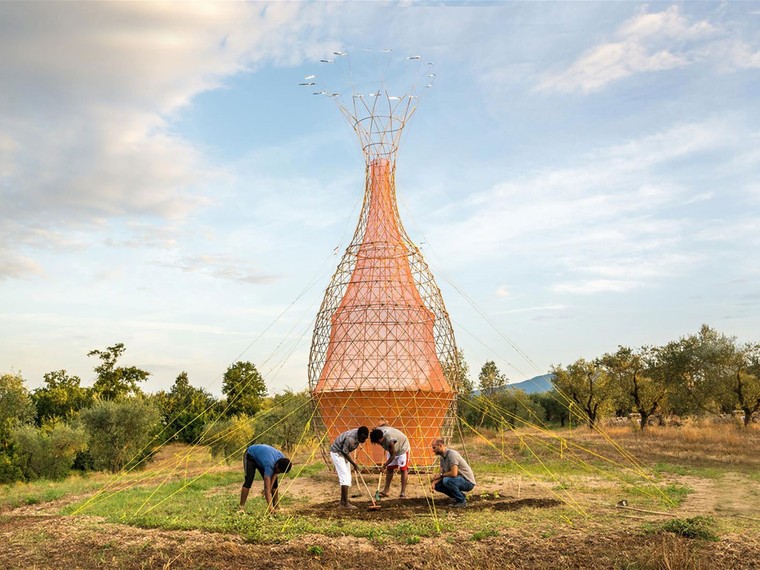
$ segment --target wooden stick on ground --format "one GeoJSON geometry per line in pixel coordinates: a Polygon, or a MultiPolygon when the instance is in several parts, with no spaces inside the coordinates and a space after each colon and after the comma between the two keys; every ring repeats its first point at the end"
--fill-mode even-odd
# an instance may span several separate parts
{"type": "Polygon", "coordinates": [[[639,512],[666,516],[677,517],[678,515],[676,514],[658,511],[647,510],[618,504],[615,508],[622,509],[639,512]]]}

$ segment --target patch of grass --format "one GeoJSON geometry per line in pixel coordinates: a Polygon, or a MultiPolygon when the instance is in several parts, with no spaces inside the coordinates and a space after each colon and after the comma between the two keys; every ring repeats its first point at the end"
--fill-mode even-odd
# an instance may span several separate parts
{"type": "Polygon", "coordinates": [[[406,538],[406,544],[418,544],[421,540],[419,536],[413,535],[406,538]]]}
{"type": "Polygon", "coordinates": [[[312,545],[307,548],[307,551],[309,555],[316,556],[321,556],[324,554],[324,550],[321,546],[317,545],[312,545]]]}
{"type": "Polygon", "coordinates": [[[661,475],[666,474],[682,476],[691,476],[714,479],[720,478],[723,474],[723,470],[715,467],[702,467],[691,465],[682,465],[663,462],[658,462],[652,467],[652,471],[657,475],[661,475]]]}
{"type": "Polygon", "coordinates": [[[639,503],[646,506],[649,505],[671,507],[679,506],[693,490],[688,486],[676,483],[672,483],[664,486],[651,485],[626,486],[620,491],[629,497],[636,497],[639,503]]]}
{"type": "Polygon", "coordinates": [[[715,521],[711,517],[698,516],[689,518],[674,518],[650,529],[656,532],[666,532],[675,534],[686,538],[713,541],[720,540],[714,530],[715,521]]]}
{"type": "Polygon", "coordinates": [[[294,477],[297,472],[299,477],[310,477],[327,470],[327,468],[325,464],[321,462],[316,462],[302,466],[294,466],[292,471],[286,476],[290,477],[294,477]]]}
{"type": "Polygon", "coordinates": [[[682,504],[689,494],[693,492],[693,489],[685,485],[674,483],[665,486],[662,490],[671,502],[677,506],[682,504]]]}
{"type": "Polygon", "coordinates": [[[68,496],[83,494],[96,488],[108,479],[108,474],[99,474],[95,477],[74,475],[65,480],[57,481],[43,480],[31,482],[0,485],[0,510],[13,509],[23,505],[33,505],[47,503],[68,496]]]}
{"type": "Polygon", "coordinates": [[[488,528],[490,529],[484,529],[477,531],[472,534],[471,539],[475,541],[480,541],[486,538],[498,536],[499,535],[498,531],[488,528]]]}

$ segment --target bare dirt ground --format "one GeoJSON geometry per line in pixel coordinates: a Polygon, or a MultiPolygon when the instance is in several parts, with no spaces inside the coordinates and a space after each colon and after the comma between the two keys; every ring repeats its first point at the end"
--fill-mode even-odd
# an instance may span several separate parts
{"type": "Polygon", "coordinates": [[[624,521],[618,529],[588,528],[562,532],[546,538],[525,535],[511,528],[498,536],[474,542],[467,536],[454,536],[447,540],[423,539],[417,544],[377,544],[367,540],[348,537],[305,536],[285,544],[246,544],[237,536],[193,531],[180,532],[142,529],[104,522],[96,518],[75,518],[45,515],[7,515],[0,518],[0,548],[4,568],[262,568],[363,568],[369,566],[383,568],[441,568],[462,567],[491,569],[566,568],[667,568],[672,569],[759,568],[760,544],[741,535],[724,537],[717,543],[697,541],[669,535],[644,536],[624,521]]]}
{"type": "MultiPolygon", "coordinates": [[[[688,486],[693,491],[672,514],[680,517],[711,516],[727,522],[717,542],[688,539],[668,533],[646,533],[646,523],[660,523],[669,517],[653,513],[616,509],[614,504],[591,503],[588,518],[581,524],[560,524],[540,530],[515,526],[499,529],[498,535],[475,540],[467,529],[413,543],[371,540],[349,536],[306,535],[281,544],[250,544],[238,535],[196,531],[172,531],[137,528],[90,516],[59,516],[61,506],[83,497],[69,497],[48,503],[28,505],[0,512],[0,568],[152,568],[268,568],[416,568],[551,569],[568,568],[646,570],[651,569],[760,569],[760,481],[756,476],[760,454],[745,440],[728,441],[722,465],[719,453],[705,443],[681,442],[666,451],[664,441],[653,436],[646,440],[636,437],[627,443],[647,465],[678,456],[685,465],[721,465],[725,471],[720,477],[668,474],[667,481],[688,486]]],[[[367,511],[371,499],[359,486],[352,488],[356,510],[337,510],[336,486],[330,475],[324,474],[295,480],[288,483],[288,491],[296,500],[283,513],[333,518],[347,524],[357,521],[419,520],[432,514],[422,481],[410,481],[409,499],[383,499],[379,511],[367,511]]],[[[561,501],[544,487],[509,476],[489,475],[470,497],[466,516],[486,517],[493,512],[545,516],[561,510],[561,501]]],[[[455,526],[466,514],[439,501],[435,505],[438,515],[455,526]]],[[[235,495],[240,487],[232,485],[222,490],[235,495]]],[[[587,482],[591,488],[597,483],[590,477],[587,482]]],[[[373,494],[376,476],[369,482],[373,494]]],[[[169,460],[159,456],[156,465],[169,460]]]]}

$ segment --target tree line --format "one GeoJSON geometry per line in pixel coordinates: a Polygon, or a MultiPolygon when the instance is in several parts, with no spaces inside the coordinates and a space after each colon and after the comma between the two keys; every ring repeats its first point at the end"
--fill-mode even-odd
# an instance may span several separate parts
{"type": "Polygon", "coordinates": [[[558,423],[562,426],[573,417],[593,428],[602,418],[635,416],[642,431],[655,418],[671,415],[678,417],[735,414],[747,427],[760,410],[760,343],[740,343],[733,337],[724,334],[704,324],[697,333],[688,335],[660,346],[644,346],[637,348],[619,346],[617,350],[589,360],[581,358],[566,366],[553,365],[550,370],[553,388],[550,392],[529,395],[519,391],[507,389],[508,378],[498,370],[493,361],[486,362],[479,374],[478,393],[474,393],[474,387],[461,354],[458,381],[460,388],[460,413],[464,421],[474,426],[489,427],[520,423],[558,423]]]}
{"type": "MultiPolygon", "coordinates": [[[[307,390],[268,396],[264,379],[252,362],[238,361],[228,367],[223,376],[221,399],[190,383],[187,372],[180,372],[169,390],[147,395],[140,387],[151,374],[140,368],[118,364],[126,349],[122,343],[87,353],[96,359],[92,387],[83,386],[80,378],[61,369],[44,374],[42,387],[29,391],[20,372],[0,375],[0,482],[65,477],[72,469],[117,471],[144,465],[164,443],[173,441],[208,444],[213,456],[237,460],[242,451],[255,437],[289,451],[308,434],[312,409],[307,390]]],[[[581,358],[566,366],[551,366],[552,389],[539,395],[508,388],[509,380],[491,360],[482,365],[475,387],[463,354],[443,366],[445,375],[458,389],[458,415],[464,430],[534,424],[564,427],[568,421],[582,421],[592,428],[603,418],[636,416],[643,431],[653,417],[717,414],[738,414],[746,427],[760,411],[760,343],[740,343],[704,324],[698,332],[660,346],[624,347],[590,360],[581,358]]]]}
{"type": "Polygon", "coordinates": [[[67,476],[71,470],[108,470],[113,472],[143,466],[163,444],[173,441],[208,444],[214,457],[237,458],[259,432],[267,434],[267,441],[288,449],[298,442],[311,415],[308,392],[287,392],[268,398],[265,381],[253,363],[244,361],[234,362],[224,373],[222,384],[223,398],[216,398],[204,389],[191,386],[187,372],[181,372],[169,390],[147,395],[141,387],[151,373],[133,366],[120,366],[119,361],[126,349],[121,342],[102,350],[92,350],[88,356],[97,358],[94,381],[90,387],[84,387],[79,377],[60,370],[44,373],[42,386],[33,390],[28,389],[20,372],[0,375],[0,483],[43,478],[57,479],[67,476]]]}

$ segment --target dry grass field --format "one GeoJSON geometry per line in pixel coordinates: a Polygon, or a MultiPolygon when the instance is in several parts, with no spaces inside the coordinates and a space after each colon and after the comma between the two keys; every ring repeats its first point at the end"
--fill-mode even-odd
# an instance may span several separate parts
{"type": "MultiPolygon", "coordinates": [[[[424,475],[411,476],[409,499],[383,499],[380,511],[368,511],[369,496],[357,486],[352,488],[355,510],[337,510],[337,485],[331,473],[315,459],[306,462],[307,449],[293,454],[301,474],[283,481],[284,500],[278,515],[265,517],[261,497],[250,499],[245,516],[235,513],[241,478],[238,465],[216,464],[206,449],[175,445],[165,446],[148,469],[116,478],[102,473],[63,481],[10,486],[0,490],[0,556],[3,568],[460,568],[719,569],[760,568],[760,429],[741,430],[731,425],[688,425],[677,428],[655,427],[642,434],[625,427],[610,427],[603,434],[582,428],[548,433],[525,431],[485,434],[487,439],[473,437],[453,446],[466,451],[480,479],[465,509],[451,509],[438,497],[431,497],[424,475]]],[[[373,493],[378,475],[366,475],[373,493]]]]}

